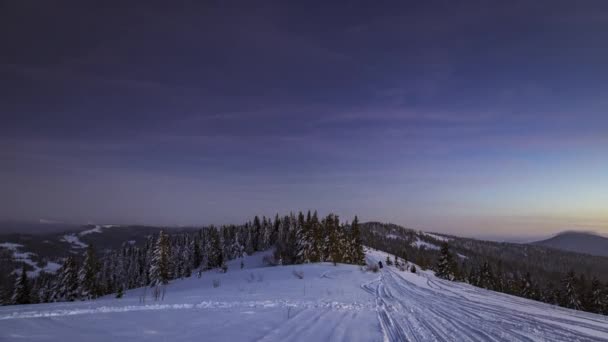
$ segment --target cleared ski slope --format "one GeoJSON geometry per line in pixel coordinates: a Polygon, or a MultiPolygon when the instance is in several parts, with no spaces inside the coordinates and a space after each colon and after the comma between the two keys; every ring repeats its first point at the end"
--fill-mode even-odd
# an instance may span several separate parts
{"type": "MultiPolygon", "coordinates": [[[[241,271],[238,260],[232,263],[227,274],[208,272],[201,277],[175,281],[168,288],[164,301],[154,303],[148,290],[146,302],[142,301],[143,289],[128,291],[123,299],[105,298],[88,302],[43,304],[26,306],[0,307],[0,341],[223,341],[608,341],[608,317],[574,311],[438,279],[429,272],[414,274],[401,272],[388,266],[379,273],[362,272],[357,266],[322,264],[261,268],[261,254],[245,259],[246,268],[241,271]],[[303,280],[296,277],[294,270],[304,275],[303,280]]],[[[385,260],[385,253],[369,250],[368,259],[385,260]]]]}

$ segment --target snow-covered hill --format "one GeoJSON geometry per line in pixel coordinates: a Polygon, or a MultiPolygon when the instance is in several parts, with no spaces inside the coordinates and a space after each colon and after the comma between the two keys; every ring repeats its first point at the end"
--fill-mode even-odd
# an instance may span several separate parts
{"type": "MultiPolygon", "coordinates": [[[[312,264],[291,266],[263,267],[261,253],[245,258],[243,270],[239,260],[232,261],[226,274],[210,271],[198,277],[175,281],[168,286],[164,300],[159,302],[152,301],[150,288],[127,291],[122,299],[108,297],[86,302],[40,304],[0,307],[0,341],[282,341],[608,341],[608,317],[575,311],[438,279],[430,272],[408,273],[387,266],[378,273],[366,272],[353,265],[312,264]]],[[[387,258],[383,252],[368,251],[368,259],[374,262],[387,258]]]]}

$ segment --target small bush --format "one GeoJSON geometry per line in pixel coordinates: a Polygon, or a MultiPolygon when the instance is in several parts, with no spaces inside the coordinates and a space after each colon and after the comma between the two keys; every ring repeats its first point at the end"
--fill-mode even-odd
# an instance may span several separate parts
{"type": "Polygon", "coordinates": [[[213,287],[213,288],[217,288],[220,287],[221,283],[219,279],[213,279],[212,283],[213,287]]]}
{"type": "Polygon", "coordinates": [[[303,271],[292,270],[294,271],[292,272],[295,277],[299,279],[303,279],[304,277],[304,275],[303,271]]]}
{"type": "Polygon", "coordinates": [[[387,266],[391,266],[393,264],[389,256],[387,256],[386,259],[386,264],[387,266]]]}
{"type": "Polygon", "coordinates": [[[416,271],[416,266],[414,265],[412,265],[410,269],[411,273],[416,273],[417,269],[416,271]]]}

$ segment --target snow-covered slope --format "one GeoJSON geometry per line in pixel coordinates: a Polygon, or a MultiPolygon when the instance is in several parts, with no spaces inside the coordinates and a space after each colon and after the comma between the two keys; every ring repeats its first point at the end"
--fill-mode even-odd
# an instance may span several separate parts
{"type": "MultiPolygon", "coordinates": [[[[165,299],[159,302],[151,300],[150,290],[140,289],[128,291],[123,299],[105,298],[87,302],[42,304],[26,306],[9,306],[0,308],[0,341],[111,341],[374,341],[608,341],[608,317],[574,311],[435,278],[431,272],[408,273],[389,266],[376,273],[362,271],[358,266],[321,264],[273,267],[262,267],[262,253],[244,259],[245,268],[240,270],[240,260],[232,261],[226,274],[210,271],[198,277],[175,281],[167,287],[165,299]]],[[[383,252],[368,251],[368,259],[374,262],[387,258],[383,252]]]]}

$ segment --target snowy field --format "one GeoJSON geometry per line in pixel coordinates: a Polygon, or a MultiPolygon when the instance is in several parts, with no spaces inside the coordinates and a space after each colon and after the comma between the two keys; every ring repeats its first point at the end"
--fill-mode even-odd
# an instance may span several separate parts
{"type": "MultiPolygon", "coordinates": [[[[608,317],[575,311],[434,278],[430,272],[406,273],[387,266],[380,273],[362,272],[358,266],[324,264],[272,267],[262,267],[261,253],[245,259],[245,269],[240,269],[240,260],[230,262],[228,273],[206,272],[201,276],[172,282],[168,287],[163,301],[153,302],[150,290],[139,289],[128,291],[122,299],[106,297],[93,301],[0,307],[0,341],[608,341],[608,317]]],[[[385,260],[385,254],[371,250],[367,255],[370,260],[385,260]]]]}

